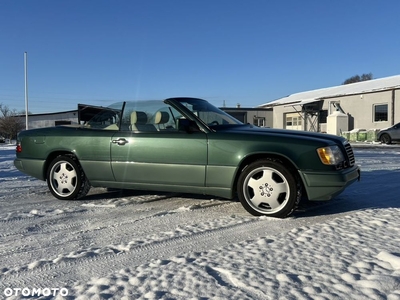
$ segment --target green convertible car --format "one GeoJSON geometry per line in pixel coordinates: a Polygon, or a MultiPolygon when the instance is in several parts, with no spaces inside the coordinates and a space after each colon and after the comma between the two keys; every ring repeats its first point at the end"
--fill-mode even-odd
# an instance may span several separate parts
{"type": "Polygon", "coordinates": [[[57,198],[63,200],[79,199],[87,194],[91,186],[128,189],[151,190],[213,195],[230,199],[237,197],[248,212],[257,216],[285,217],[292,213],[303,196],[311,200],[328,200],[343,191],[346,187],[360,178],[360,168],[356,165],[351,145],[344,138],[326,134],[264,128],[242,123],[202,99],[190,98],[172,98],[162,101],[121,102],[99,110],[92,118],[83,124],[34,129],[20,132],[17,139],[15,166],[22,172],[42,180],[46,180],[51,193],[57,198]]]}

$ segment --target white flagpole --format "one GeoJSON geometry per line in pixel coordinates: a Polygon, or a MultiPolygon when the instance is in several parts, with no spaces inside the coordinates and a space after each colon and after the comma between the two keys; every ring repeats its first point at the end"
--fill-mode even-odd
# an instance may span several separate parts
{"type": "Polygon", "coordinates": [[[26,130],[28,130],[28,88],[27,71],[27,52],[24,52],[24,62],[25,80],[25,106],[26,124],[26,130]]]}

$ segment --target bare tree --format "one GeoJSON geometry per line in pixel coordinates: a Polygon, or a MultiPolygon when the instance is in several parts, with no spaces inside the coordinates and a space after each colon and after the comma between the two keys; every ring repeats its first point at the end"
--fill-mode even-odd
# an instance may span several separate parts
{"type": "Polygon", "coordinates": [[[9,139],[15,139],[19,131],[20,131],[24,128],[24,124],[22,120],[19,118],[17,116],[16,110],[12,110],[7,106],[0,103],[0,134],[9,139]]]}
{"type": "Polygon", "coordinates": [[[344,81],[343,84],[344,85],[358,82],[365,81],[373,79],[373,74],[371,73],[365,74],[367,73],[361,75],[356,75],[349,78],[344,81]]]}

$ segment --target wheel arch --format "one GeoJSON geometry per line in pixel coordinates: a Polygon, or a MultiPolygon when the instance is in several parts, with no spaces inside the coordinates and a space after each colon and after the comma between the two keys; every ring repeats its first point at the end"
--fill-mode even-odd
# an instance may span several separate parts
{"type": "Polygon", "coordinates": [[[49,154],[46,159],[43,170],[43,176],[46,181],[47,179],[47,171],[50,164],[56,157],[63,156],[63,155],[68,156],[74,159],[80,166],[79,161],[74,153],[69,151],[61,150],[59,151],[55,151],[49,154]]]}
{"type": "MultiPolygon", "coordinates": [[[[286,157],[285,156],[273,153],[256,153],[258,154],[253,154],[246,157],[242,160],[237,169],[232,187],[232,198],[235,198],[237,195],[237,186],[240,174],[248,165],[258,160],[264,159],[273,161],[277,161],[281,163],[290,170],[294,172],[295,177],[299,184],[303,187],[304,185],[301,178],[298,174],[298,168],[293,161],[286,157]]],[[[305,192],[304,187],[302,192],[305,192]]]]}

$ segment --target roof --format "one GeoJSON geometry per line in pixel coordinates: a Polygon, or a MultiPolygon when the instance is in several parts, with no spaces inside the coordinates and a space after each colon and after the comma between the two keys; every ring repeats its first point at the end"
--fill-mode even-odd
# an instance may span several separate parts
{"type": "Polygon", "coordinates": [[[273,109],[270,107],[263,107],[259,106],[257,107],[220,107],[218,108],[224,111],[244,111],[242,112],[251,111],[268,111],[273,109]]]}
{"type": "Polygon", "coordinates": [[[354,83],[326,88],[303,92],[298,93],[294,94],[260,105],[259,107],[268,107],[278,105],[297,103],[300,104],[304,104],[320,100],[326,98],[366,93],[369,92],[381,91],[393,89],[400,88],[400,75],[371,80],[354,83]]]}
{"type": "MultiPolygon", "coordinates": [[[[77,113],[78,110],[68,110],[70,111],[53,112],[43,113],[31,114],[33,113],[28,113],[28,116],[44,116],[51,115],[64,114],[73,113],[77,113]]],[[[15,115],[15,117],[24,117],[27,115],[24,113],[22,114],[15,115]]]]}

